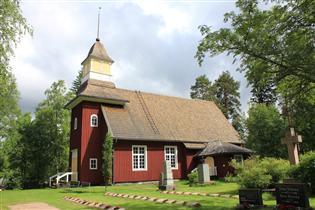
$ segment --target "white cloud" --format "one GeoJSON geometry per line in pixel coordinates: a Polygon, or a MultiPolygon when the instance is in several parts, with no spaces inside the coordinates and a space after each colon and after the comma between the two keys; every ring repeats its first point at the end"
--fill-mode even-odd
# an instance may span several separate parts
{"type": "Polygon", "coordinates": [[[145,15],[153,15],[157,16],[161,18],[163,22],[163,25],[159,27],[158,35],[163,38],[164,37],[168,36],[175,32],[180,33],[185,33],[190,32],[191,26],[192,18],[190,14],[181,10],[180,7],[175,7],[174,4],[171,4],[164,1],[148,1],[142,0],[136,2],[138,6],[142,9],[145,15]]]}
{"type": "Polygon", "coordinates": [[[186,2],[178,3],[161,1],[113,2],[68,2],[60,3],[36,1],[32,2],[22,2],[22,9],[25,16],[34,29],[34,38],[25,37],[16,50],[16,56],[12,61],[13,71],[16,76],[19,89],[21,93],[21,104],[23,111],[33,111],[39,101],[44,98],[44,90],[48,88],[52,82],[62,78],[70,86],[80,68],[80,64],[87,54],[96,37],[96,21],[98,6],[102,6],[101,23],[101,40],[104,44],[109,54],[116,61],[113,65],[113,77],[117,87],[139,90],[177,96],[189,97],[190,88],[196,77],[202,74],[207,74],[212,81],[224,70],[230,70],[235,77],[242,81],[241,96],[243,107],[247,107],[248,90],[243,76],[235,71],[235,67],[231,63],[231,59],[223,55],[207,60],[202,67],[198,66],[194,56],[198,42],[201,38],[197,26],[203,24],[210,24],[216,28],[223,25],[223,14],[235,6],[231,3],[202,3],[186,2]]]}

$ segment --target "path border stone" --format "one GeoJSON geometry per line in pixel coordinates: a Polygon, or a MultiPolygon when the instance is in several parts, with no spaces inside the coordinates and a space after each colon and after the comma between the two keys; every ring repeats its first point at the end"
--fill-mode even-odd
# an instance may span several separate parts
{"type": "Polygon", "coordinates": [[[98,202],[93,202],[82,199],[75,197],[68,196],[64,196],[64,200],[73,202],[79,204],[95,208],[109,210],[124,210],[126,209],[118,206],[113,206],[98,202]]]}
{"type": "Polygon", "coordinates": [[[197,192],[190,192],[174,191],[160,191],[160,193],[164,194],[168,194],[183,195],[187,195],[204,196],[217,197],[228,198],[239,199],[239,196],[238,195],[226,194],[211,193],[197,192]]]}
{"type": "Polygon", "coordinates": [[[160,198],[152,197],[137,195],[122,194],[118,194],[110,192],[107,192],[103,195],[108,196],[116,197],[127,198],[136,200],[140,200],[152,202],[163,204],[172,204],[181,205],[189,207],[199,207],[202,205],[198,202],[195,202],[179,201],[172,199],[160,198]]]}

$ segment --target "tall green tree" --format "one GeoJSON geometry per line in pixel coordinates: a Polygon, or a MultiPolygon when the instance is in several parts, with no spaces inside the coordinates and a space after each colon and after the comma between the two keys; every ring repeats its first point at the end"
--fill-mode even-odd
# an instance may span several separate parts
{"type": "Polygon", "coordinates": [[[239,91],[240,83],[233,78],[227,70],[221,74],[217,80],[215,80],[213,84],[207,77],[208,76],[204,75],[197,77],[195,83],[191,88],[191,98],[196,99],[207,100],[215,102],[221,110],[227,119],[231,120],[233,127],[237,130],[243,140],[246,138],[246,129],[245,118],[244,114],[241,114],[240,109],[240,95],[239,91]]]}
{"type": "Polygon", "coordinates": [[[286,146],[281,144],[281,139],[284,135],[285,123],[276,107],[272,105],[268,106],[264,104],[255,104],[248,110],[248,117],[246,123],[247,123],[248,135],[246,143],[247,147],[252,149],[258,153],[256,154],[266,157],[285,157],[287,153],[286,150],[286,146]]]}
{"type": "Polygon", "coordinates": [[[250,100],[251,100],[251,102],[269,105],[275,105],[278,99],[277,97],[278,95],[276,90],[276,86],[275,84],[271,82],[265,81],[262,79],[263,80],[259,80],[252,83],[251,90],[252,96],[250,100]]]}
{"type": "Polygon", "coordinates": [[[237,114],[233,116],[232,121],[232,125],[239,134],[242,140],[246,141],[248,133],[247,132],[246,118],[244,113],[239,113],[241,114],[237,114]]]}
{"type": "Polygon", "coordinates": [[[20,112],[18,105],[18,101],[19,95],[17,88],[15,79],[13,75],[9,66],[9,62],[11,57],[14,53],[14,47],[19,43],[20,39],[24,34],[32,32],[30,27],[27,23],[25,18],[22,15],[19,5],[19,1],[7,0],[1,0],[0,3],[0,117],[0,141],[8,138],[10,132],[15,129],[15,124],[18,116],[20,112]]]}
{"type": "Polygon", "coordinates": [[[214,86],[216,98],[218,103],[217,103],[223,113],[226,117],[228,119],[234,120],[233,119],[238,117],[240,112],[240,95],[239,91],[240,83],[233,78],[228,71],[225,71],[221,74],[220,74],[218,79],[214,82],[213,86],[214,86]]]}
{"type": "Polygon", "coordinates": [[[74,93],[77,93],[81,85],[81,84],[83,77],[83,71],[81,70],[79,70],[77,75],[75,79],[72,83],[72,86],[70,90],[74,93]]]}
{"type": "Polygon", "coordinates": [[[38,143],[37,148],[45,152],[41,155],[47,156],[44,158],[48,158],[49,165],[46,171],[46,175],[50,175],[67,170],[68,165],[69,145],[70,119],[70,114],[69,110],[64,109],[64,105],[70,100],[71,94],[67,91],[64,80],[60,80],[53,83],[49,89],[45,91],[46,99],[41,102],[38,106],[36,110],[35,116],[35,123],[38,130],[38,136],[41,137],[37,139],[38,143]]]}
{"type": "Polygon", "coordinates": [[[215,100],[215,95],[211,82],[206,75],[202,75],[198,77],[197,77],[193,86],[191,86],[191,90],[190,95],[192,99],[211,100],[215,100]]]}
{"type": "MultiPolygon", "coordinates": [[[[28,183],[33,182],[29,172],[30,170],[28,167],[31,165],[32,159],[32,150],[33,148],[29,146],[28,142],[33,140],[33,131],[36,132],[32,128],[32,122],[30,112],[20,116],[18,120],[17,132],[16,132],[18,136],[4,142],[5,157],[6,157],[4,178],[6,179],[6,186],[9,188],[26,188],[30,185],[28,183]]],[[[35,156],[33,159],[37,159],[35,156]]]]}
{"type": "Polygon", "coordinates": [[[113,147],[113,140],[112,135],[109,131],[106,135],[106,136],[103,143],[102,156],[103,163],[102,168],[103,169],[102,171],[103,173],[105,186],[112,184],[112,169],[113,147]]]}
{"type": "Polygon", "coordinates": [[[57,81],[52,84],[50,88],[45,91],[46,98],[37,106],[35,114],[35,119],[31,121],[31,115],[27,114],[20,117],[18,121],[18,136],[9,141],[5,141],[4,147],[6,152],[6,157],[4,164],[6,164],[5,176],[8,180],[11,187],[31,188],[41,186],[47,181],[50,176],[59,172],[63,172],[68,169],[69,147],[70,115],[69,110],[64,109],[64,106],[70,99],[72,92],[67,92],[64,81],[57,81]]]}
{"type": "Polygon", "coordinates": [[[14,54],[14,48],[18,43],[24,34],[32,32],[30,27],[27,23],[25,18],[22,15],[19,5],[19,1],[7,0],[1,0],[0,3],[0,176],[3,176],[8,171],[6,167],[8,166],[7,162],[8,158],[6,155],[6,145],[11,143],[14,144],[18,135],[17,130],[17,121],[20,115],[20,110],[18,104],[19,94],[14,76],[11,71],[9,64],[10,59],[14,54]],[[13,141],[11,142],[5,142],[7,141],[13,141]]]}
{"type": "MultiPolygon", "coordinates": [[[[224,15],[224,21],[228,23],[232,27],[212,31],[211,26],[201,26],[200,30],[203,37],[199,44],[197,52],[195,57],[201,65],[206,55],[214,56],[226,52],[241,62],[239,69],[244,72],[249,84],[255,87],[259,87],[259,81],[263,80],[267,83],[265,87],[275,84],[277,88],[282,81],[289,80],[291,84],[292,97],[303,94],[309,94],[314,87],[315,77],[315,50],[314,46],[315,38],[315,16],[313,11],[315,10],[315,1],[309,0],[291,1],[279,0],[281,1],[257,0],[239,0],[236,2],[237,12],[229,12],[224,15]],[[266,2],[268,7],[260,7],[259,3],[266,2]]],[[[262,88],[257,88],[256,91],[260,90],[265,91],[264,87],[262,88]]]]}
{"type": "Polygon", "coordinates": [[[195,83],[191,88],[191,98],[196,99],[206,100],[213,101],[217,104],[227,119],[231,119],[235,118],[239,116],[240,108],[240,95],[239,91],[240,83],[233,78],[227,70],[221,74],[217,80],[215,80],[213,84],[207,77],[208,76],[204,75],[197,77],[195,83]]]}

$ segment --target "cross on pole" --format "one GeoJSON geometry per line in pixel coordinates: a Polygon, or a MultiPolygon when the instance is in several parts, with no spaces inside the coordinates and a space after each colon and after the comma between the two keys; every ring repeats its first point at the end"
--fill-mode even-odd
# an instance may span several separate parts
{"type": "Polygon", "coordinates": [[[301,143],[302,141],[302,137],[296,133],[294,128],[292,127],[290,127],[290,128],[286,130],[285,136],[281,141],[282,144],[286,144],[288,149],[289,160],[291,165],[296,165],[299,163],[298,148],[298,143],[301,143]]]}

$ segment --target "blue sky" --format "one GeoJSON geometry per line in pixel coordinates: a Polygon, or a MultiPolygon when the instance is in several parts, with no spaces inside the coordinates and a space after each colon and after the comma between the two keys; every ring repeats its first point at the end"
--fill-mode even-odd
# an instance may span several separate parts
{"type": "Polygon", "coordinates": [[[194,57],[198,43],[202,37],[197,27],[204,24],[210,25],[215,29],[222,27],[229,27],[223,21],[223,13],[236,9],[233,1],[228,0],[218,1],[111,1],[55,1],[23,0],[21,4],[22,11],[34,31],[33,37],[27,36],[22,39],[16,50],[16,55],[11,62],[21,96],[20,103],[23,111],[32,112],[40,101],[44,99],[44,91],[56,80],[64,79],[69,87],[81,68],[80,64],[86,56],[91,45],[95,42],[97,27],[97,15],[98,7],[101,7],[100,35],[101,41],[115,62],[112,66],[113,78],[117,87],[189,98],[190,87],[198,75],[206,74],[210,80],[215,80],[222,71],[229,70],[235,79],[241,81],[241,99],[243,112],[247,110],[247,102],[250,96],[246,81],[241,73],[236,71],[237,64],[232,65],[232,58],[224,54],[208,59],[200,68],[194,57]]]}

